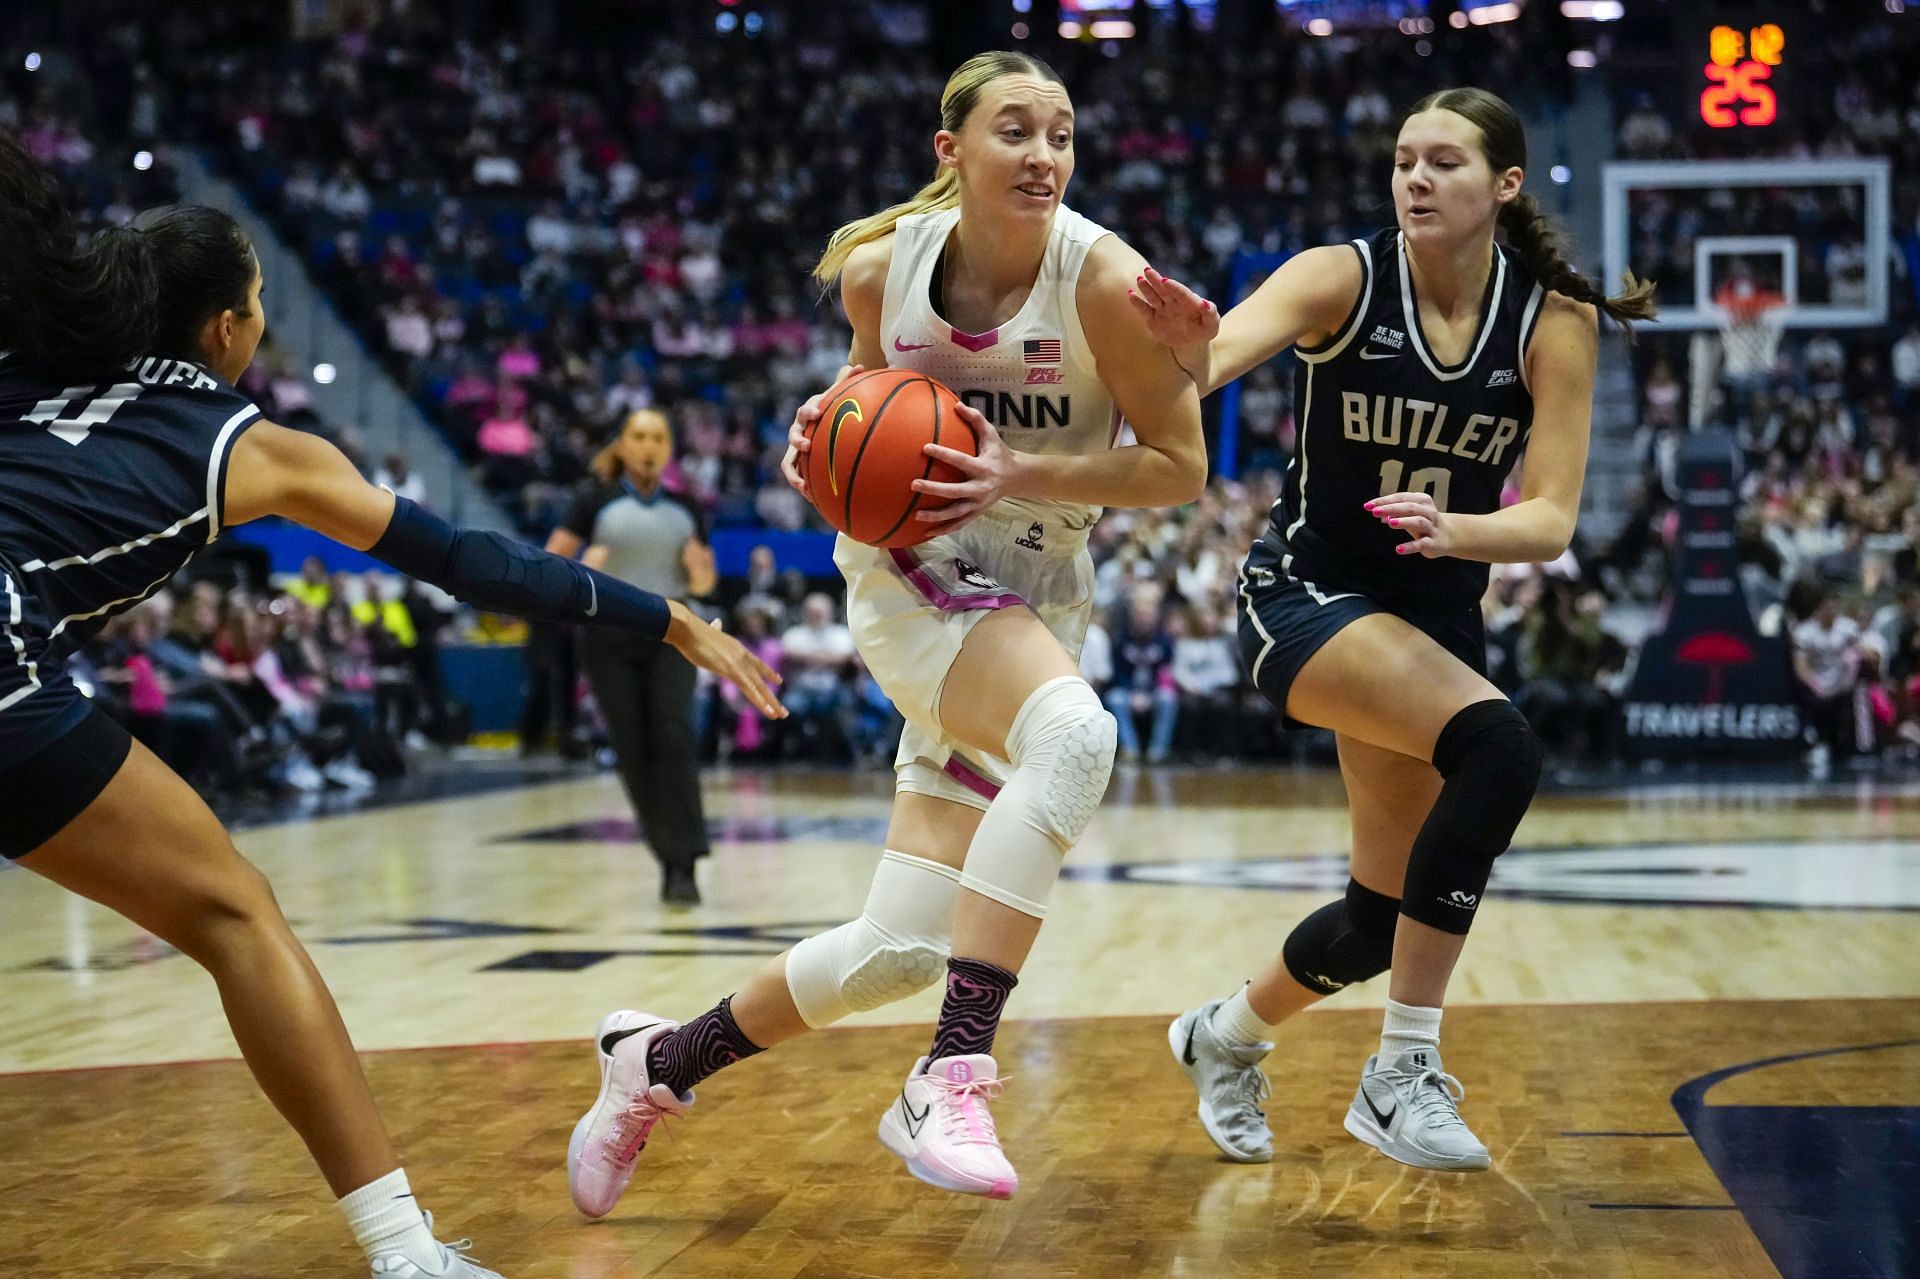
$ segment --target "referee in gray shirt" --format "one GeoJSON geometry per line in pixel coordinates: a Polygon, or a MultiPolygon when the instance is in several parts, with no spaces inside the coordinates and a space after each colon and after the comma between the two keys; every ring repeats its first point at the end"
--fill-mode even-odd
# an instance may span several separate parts
{"type": "MultiPolygon", "coordinates": [[[[662,901],[688,907],[700,902],[693,866],[708,851],[693,729],[694,667],[672,648],[607,628],[588,628],[581,633],[584,667],[610,735],[620,777],[663,874],[662,901]]],[[[570,557],[676,601],[708,594],[718,581],[702,514],[689,500],[661,488],[662,474],[672,455],[673,437],[664,413],[644,408],[628,415],[616,440],[593,460],[596,481],[583,490],[546,545],[549,551],[570,557]]]]}

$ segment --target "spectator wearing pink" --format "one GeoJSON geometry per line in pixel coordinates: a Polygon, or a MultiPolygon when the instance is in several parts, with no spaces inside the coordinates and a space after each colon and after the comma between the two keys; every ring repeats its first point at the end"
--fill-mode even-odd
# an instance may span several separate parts
{"type": "Polygon", "coordinates": [[[476,364],[469,361],[447,391],[445,402],[451,412],[473,414],[484,413],[488,405],[495,400],[496,388],[476,364]]]}
{"type": "Polygon", "coordinates": [[[731,327],[733,349],[736,354],[745,358],[758,359],[768,354],[771,349],[771,340],[767,325],[763,323],[758,307],[750,302],[741,307],[740,313],[731,327]]]}
{"type": "Polygon", "coordinates": [[[767,348],[794,358],[805,356],[812,338],[812,328],[799,313],[796,302],[791,295],[783,294],[774,299],[772,316],[761,328],[767,348]]]}
{"type": "MultiPolygon", "coordinates": [[[[723,701],[734,716],[730,729],[732,752],[735,757],[759,758],[769,745],[767,721],[760,711],[723,680],[719,685],[723,701]]],[[[775,670],[780,669],[785,659],[781,639],[771,633],[771,622],[766,612],[757,608],[746,608],[739,613],[739,640],[750,652],[775,670]]]]}
{"type": "Polygon", "coordinates": [[[482,455],[483,477],[489,488],[500,490],[519,488],[534,478],[538,440],[523,410],[502,404],[479,428],[475,441],[482,455]]]}
{"type": "Polygon", "coordinates": [[[123,663],[128,679],[127,701],[130,710],[136,717],[163,717],[168,707],[168,696],[152,660],[144,651],[136,650],[129,653],[123,663]]]}
{"type": "Polygon", "coordinates": [[[532,349],[529,338],[524,334],[515,334],[496,361],[496,371],[501,377],[528,380],[539,377],[542,367],[539,355],[532,349]]]}

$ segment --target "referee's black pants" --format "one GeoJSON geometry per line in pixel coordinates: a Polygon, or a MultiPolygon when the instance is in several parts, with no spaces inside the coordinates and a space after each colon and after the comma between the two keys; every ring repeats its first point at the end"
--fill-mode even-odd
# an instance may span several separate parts
{"type": "Polygon", "coordinates": [[[639,819],[644,835],[663,867],[688,867],[708,852],[693,727],[695,668],[671,647],[607,629],[589,628],[581,632],[583,664],[614,748],[619,776],[639,819]]]}

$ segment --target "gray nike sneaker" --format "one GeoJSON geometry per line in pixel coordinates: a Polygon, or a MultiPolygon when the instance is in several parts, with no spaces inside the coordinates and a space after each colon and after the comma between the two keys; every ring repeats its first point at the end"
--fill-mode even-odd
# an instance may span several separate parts
{"type": "Polygon", "coordinates": [[[1244,1163],[1264,1163],[1272,1160],[1272,1136],[1259,1103],[1271,1096],[1270,1083],[1258,1064],[1275,1045],[1266,1042],[1244,1045],[1231,1044],[1214,1033],[1209,1022],[1221,1002],[1217,1000],[1182,1014],[1170,1024],[1168,1035],[1170,1050],[1198,1093],[1198,1117],[1211,1141],[1231,1160],[1244,1163]]]}
{"type": "Polygon", "coordinates": [[[1411,1049],[1382,1062],[1377,1056],[1369,1058],[1343,1125],[1348,1132],[1396,1160],[1418,1168],[1449,1171],[1478,1171],[1490,1168],[1489,1151],[1468,1128],[1457,1109],[1465,1089],[1455,1077],[1445,1074],[1437,1049],[1411,1049]]]}

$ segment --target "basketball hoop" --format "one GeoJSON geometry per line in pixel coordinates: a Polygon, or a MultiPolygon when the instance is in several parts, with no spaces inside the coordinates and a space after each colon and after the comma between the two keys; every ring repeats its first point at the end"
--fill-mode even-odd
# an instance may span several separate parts
{"type": "Polygon", "coordinates": [[[1730,284],[1716,293],[1714,298],[1721,350],[1719,376],[1722,381],[1745,387],[1764,382],[1771,377],[1778,348],[1784,332],[1785,297],[1762,288],[1738,288],[1730,284]]]}

